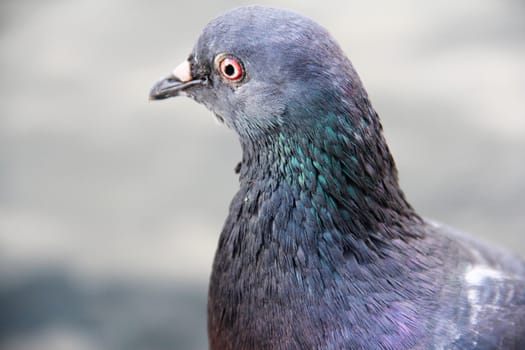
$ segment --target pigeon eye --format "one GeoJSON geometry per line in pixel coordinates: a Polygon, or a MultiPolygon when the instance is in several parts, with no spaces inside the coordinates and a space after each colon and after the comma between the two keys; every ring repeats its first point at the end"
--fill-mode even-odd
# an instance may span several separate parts
{"type": "Polygon", "coordinates": [[[232,57],[224,57],[219,63],[219,70],[223,77],[231,81],[238,81],[243,78],[244,74],[242,65],[238,60],[232,57]]]}

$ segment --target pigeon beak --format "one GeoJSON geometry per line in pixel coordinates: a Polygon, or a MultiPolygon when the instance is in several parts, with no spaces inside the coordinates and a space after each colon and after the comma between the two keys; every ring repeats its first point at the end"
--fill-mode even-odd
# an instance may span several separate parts
{"type": "Polygon", "coordinates": [[[151,100],[159,100],[168,98],[178,96],[188,87],[201,84],[206,81],[203,79],[193,79],[191,71],[191,66],[189,61],[185,61],[175,68],[172,74],[162,79],[155,84],[150,91],[149,98],[151,100]]]}

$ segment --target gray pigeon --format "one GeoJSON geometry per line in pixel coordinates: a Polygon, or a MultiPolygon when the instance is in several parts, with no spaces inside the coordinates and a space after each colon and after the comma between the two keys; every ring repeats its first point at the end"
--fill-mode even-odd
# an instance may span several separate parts
{"type": "Polygon", "coordinates": [[[396,167],[382,133],[382,127],[357,74],[348,59],[326,30],[311,20],[287,10],[251,6],[230,10],[207,25],[188,59],[152,88],[150,98],[155,100],[185,95],[208,107],[218,119],[238,133],[243,153],[239,170],[240,189],[233,199],[218,245],[209,287],[208,312],[209,345],[212,350],[279,349],[525,349],[525,261],[472,239],[450,228],[421,218],[409,204],[399,186],[396,167]]]}

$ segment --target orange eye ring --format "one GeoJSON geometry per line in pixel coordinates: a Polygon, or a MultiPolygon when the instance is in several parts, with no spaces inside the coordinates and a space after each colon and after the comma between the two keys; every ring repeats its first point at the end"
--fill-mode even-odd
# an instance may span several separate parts
{"type": "Polygon", "coordinates": [[[241,63],[236,59],[232,57],[225,57],[219,64],[219,70],[222,76],[226,79],[230,81],[238,81],[243,78],[244,74],[243,67],[241,63]]]}

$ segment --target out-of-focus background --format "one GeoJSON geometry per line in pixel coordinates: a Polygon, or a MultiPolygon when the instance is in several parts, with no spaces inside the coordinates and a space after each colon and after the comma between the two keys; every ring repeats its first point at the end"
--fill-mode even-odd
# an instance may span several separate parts
{"type": "MultiPolygon", "coordinates": [[[[241,154],[235,133],[217,125],[209,111],[184,97],[151,104],[147,98],[150,86],[186,58],[203,26],[214,16],[245,1],[171,1],[13,0],[0,3],[0,348],[5,350],[118,349],[205,349],[207,281],[218,235],[238,181],[233,169],[241,154]]],[[[353,61],[383,121],[385,133],[398,164],[402,184],[409,199],[422,215],[448,223],[525,256],[525,4],[522,0],[452,1],[286,1],[259,1],[259,3],[290,8],[311,17],[327,27],[353,61]]]]}

